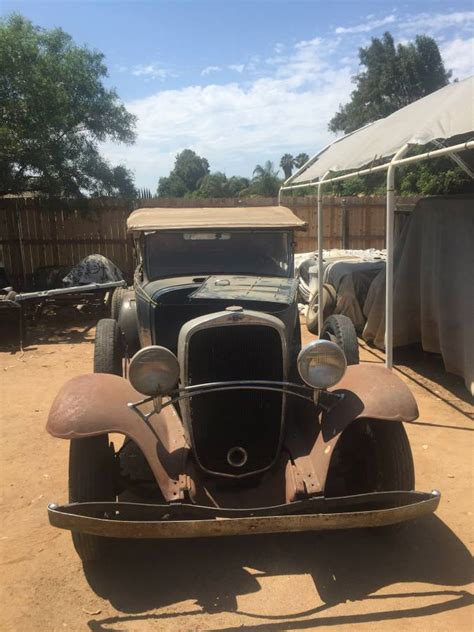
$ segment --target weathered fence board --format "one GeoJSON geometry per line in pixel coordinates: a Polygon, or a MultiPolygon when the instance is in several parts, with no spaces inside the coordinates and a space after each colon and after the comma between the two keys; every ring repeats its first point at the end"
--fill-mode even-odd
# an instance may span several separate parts
{"type": "MultiPolygon", "coordinates": [[[[4,266],[11,283],[16,289],[31,286],[34,273],[41,266],[72,266],[89,254],[100,253],[112,260],[131,280],[133,273],[133,251],[131,239],[126,232],[126,219],[132,209],[131,204],[124,200],[109,198],[76,201],[72,200],[50,201],[31,198],[0,199],[0,265],[4,266]]],[[[326,248],[383,248],[385,239],[385,197],[348,198],[328,197],[324,199],[325,209],[323,230],[326,248]]],[[[316,196],[298,197],[290,196],[282,199],[282,204],[289,207],[309,225],[307,231],[296,233],[296,248],[299,253],[316,249],[317,219],[316,213],[317,201],[316,196]]],[[[276,198],[188,199],[160,199],[140,200],[139,205],[150,207],[172,207],[177,209],[185,207],[265,206],[278,204],[276,198]]],[[[399,199],[399,206],[406,210],[415,204],[417,198],[399,199]]],[[[400,215],[399,230],[403,220],[400,215]]]]}

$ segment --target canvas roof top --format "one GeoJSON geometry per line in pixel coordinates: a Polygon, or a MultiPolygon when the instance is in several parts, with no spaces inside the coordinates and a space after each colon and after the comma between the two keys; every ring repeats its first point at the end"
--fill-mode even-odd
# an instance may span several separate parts
{"type": "Polygon", "coordinates": [[[163,230],[204,229],[300,229],[306,228],[306,223],[300,219],[288,208],[281,206],[267,206],[263,207],[230,207],[172,208],[141,208],[133,211],[127,220],[128,231],[163,230]]]}
{"type": "Polygon", "coordinates": [[[327,171],[338,172],[361,168],[368,165],[374,161],[394,155],[404,144],[424,145],[434,140],[445,140],[474,131],[474,75],[462,81],[452,83],[402,108],[385,118],[378,120],[335,141],[312,158],[284,184],[290,185],[319,180],[327,171]]]}

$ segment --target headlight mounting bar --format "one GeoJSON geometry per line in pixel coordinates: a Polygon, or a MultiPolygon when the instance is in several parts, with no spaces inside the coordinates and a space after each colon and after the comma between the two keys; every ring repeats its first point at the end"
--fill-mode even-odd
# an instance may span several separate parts
{"type": "Polygon", "coordinates": [[[171,393],[169,398],[165,402],[161,402],[161,397],[148,397],[133,403],[127,405],[133,410],[146,422],[154,412],[158,412],[163,408],[173,404],[184,399],[212,392],[232,390],[262,390],[282,393],[295,396],[308,401],[314,404],[314,390],[304,385],[291,382],[286,382],[263,380],[240,380],[236,381],[227,381],[206,383],[202,384],[189,386],[177,389],[171,393]],[[138,407],[153,401],[157,402],[158,399],[158,404],[153,411],[144,414],[138,407]]]}

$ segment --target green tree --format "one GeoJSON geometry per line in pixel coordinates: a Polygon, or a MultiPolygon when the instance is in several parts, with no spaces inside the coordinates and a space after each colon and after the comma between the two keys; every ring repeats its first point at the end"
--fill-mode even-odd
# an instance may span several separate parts
{"type": "Polygon", "coordinates": [[[395,45],[392,35],[386,32],[381,39],[374,37],[368,47],[359,49],[360,63],[365,69],[353,78],[357,88],[351,93],[351,99],[346,105],[342,106],[329,123],[329,129],[334,132],[341,131],[349,133],[373,121],[386,116],[447,84],[452,73],[445,70],[439,49],[434,39],[425,35],[417,36],[414,42],[395,45]]]}
{"type": "Polygon", "coordinates": [[[280,161],[280,167],[283,169],[285,180],[291,177],[294,164],[294,159],[292,155],[288,153],[285,153],[282,157],[280,161]]]}
{"type": "Polygon", "coordinates": [[[196,196],[208,198],[223,198],[229,196],[229,183],[225,174],[219,172],[215,172],[204,176],[196,193],[196,196]]]}
{"type": "Polygon", "coordinates": [[[172,174],[169,176],[160,178],[158,183],[157,196],[160,197],[184,197],[188,192],[188,191],[184,183],[179,176],[172,174]]]}
{"type": "Polygon", "coordinates": [[[309,155],[303,152],[299,154],[294,158],[294,164],[297,169],[300,169],[309,159],[309,155]]]}
{"type": "Polygon", "coordinates": [[[153,197],[151,192],[149,188],[142,188],[138,190],[137,194],[137,198],[140,199],[150,199],[153,197]]]}
{"type": "Polygon", "coordinates": [[[233,176],[228,179],[228,187],[229,197],[237,197],[243,194],[243,192],[247,190],[250,186],[250,182],[248,178],[243,177],[239,176],[233,176]]]}
{"type": "Polygon", "coordinates": [[[261,165],[257,165],[254,170],[251,188],[251,192],[255,194],[269,197],[277,195],[281,183],[278,177],[278,171],[275,171],[273,163],[270,161],[266,161],[263,166],[261,165]]]}
{"type": "Polygon", "coordinates": [[[102,83],[108,72],[102,54],[74,44],[72,38],[60,29],[46,30],[38,28],[21,16],[15,14],[0,21],[0,101],[1,107],[0,140],[0,194],[17,193],[32,190],[54,195],[79,196],[88,193],[94,195],[125,195],[133,198],[135,191],[131,173],[123,167],[112,167],[99,155],[98,144],[105,141],[133,143],[135,117],[126,110],[114,90],[106,89],[102,83]]]}
{"type": "Polygon", "coordinates": [[[193,150],[186,149],[176,155],[174,167],[169,176],[159,179],[157,194],[160,197],[181,197],[196,192],[205,176],[209,174],[209,163],[206,158],[200,157],[193,150]]]}

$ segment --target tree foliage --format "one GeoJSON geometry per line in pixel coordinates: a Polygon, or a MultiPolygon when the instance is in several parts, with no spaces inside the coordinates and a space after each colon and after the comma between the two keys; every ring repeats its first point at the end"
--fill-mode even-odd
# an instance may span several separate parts
{"type": "MultiPolygon", "coordinates": [[[[386,116],[446,85],[452,73],[446,71],[437,43],[428,36],[416,36],[414,42],[395,45],[392,35],[386,32],[381,39],[373,38],[369,47],[359,49],[360,64],[365,69],[353,78],[357,88],[352,92],[350,102],[341,107],[329,123],[329,130],[349,133],[369,123],[386,116]]],[[[396,173],[397,189],[404,195],[422,195],[455,193],[473,190],[473,180],[448,158],[420,162],[405,168],[398,168],[396,173]]],[[[385,174],[380,173],[362,177],[356,176],[328,187],[327,191],[339,195],[386,194],[385,174]]],[[[428,151],[429,146],[417,150],[428,151]]]]}
{"type": "Polygon", "coordinates": [[[0,134],[0,194],[17,193],[32,190],[54,195],[70,196],[116,194],[129,197],[135,195],[132,176],[124,166],[112,167],[99,155],[98,144],[107,140],[128,143],[133,143],[135,118],[121,103],[115,91],[106,89],[102,83],[108,72],[102,54],[74,44],[72,38],[60,29],[46,30],[36,27],[29,21],[17,14],[0,21],[0,97],[1,111],[0,134]]]}
{"type": "Polygon", "coordinates": [[[228,178],[221,172],[215,172],[207,175],[203,178],[199,187],[195,194],[197,197],[214,198],[238,197],[242,192],[247,190],[251,182],[246,178],[235,176],[228,178]]]}
{"type": "Polygon", "coordinates": [[[186,149],[176,155],[174,167],[169,176],[160,178],[158,185],[157,195],[160,197],[183,197],[197,191],[205,176],[210,174],[208,159],[199,156],[192,150],[186,149]]]}
{"type": "Polygon", "coordinates": [[[228,187],[229,197],[237,197],[247,192],[250,185],[250,180],[247,178],[239,176],[233,176],[228,179],[228,187]]]}
{"type": "Polygon", "coordinates": [[[359,49],[360,63],[365,69],[353,78],[357,88],[352,92],[350,102],[341,107],[329,123],[329,129],[334,132],[341,131],[349,133],[373,121],[386,116],[442,87],[448,83],[451,73],[446,71],[439,49],[434,39],[424,35],[416,36],[415,41],[395,46],[394,38],[387,31],[381,39],[374,37],[368,47],[359,49]]]}
{"type": "Polygon", "coordinates": [[[283,170],[284,174],[284,180],[287,180],[292,174],[293,168],[300,169],[309,159],[309,155],[303,152],[294,157],[290,153],[285,153],[282,157],[280,161],[280,166],[283,170]]]}
{"type": "Polygon", "coordinates": [[[303,152],[299,154],[294,158],[294,165],[296,169],[300,169],[309,159],[309,155],[303,152]]]}
{"type": "Polygon", "coordinates": [[[251,192],[258,195],[269,197],[277,195],[282,182],[278,177],[278,171],[276,171],[272,162],[270,161],[266,161],[263,166],[259,164],[255,168],[253,172],[253,177],[251,187],[251,192]]]}
{"type": "Polygon", "coordinates": [[[219,198],[228,197],[228,181],[226,175],[220,172],[215,172],[204,176],[198,189],[196,195],[200,197],[212,198],[215,197],[219,198]]]}
{"type": "Polygon", "coordinates": [[[294,158],[290,153],[285,153],[282,157],[280,161],[280,167],[283,169],[285,180],[291,177],[294,164],[294,158]]]}

